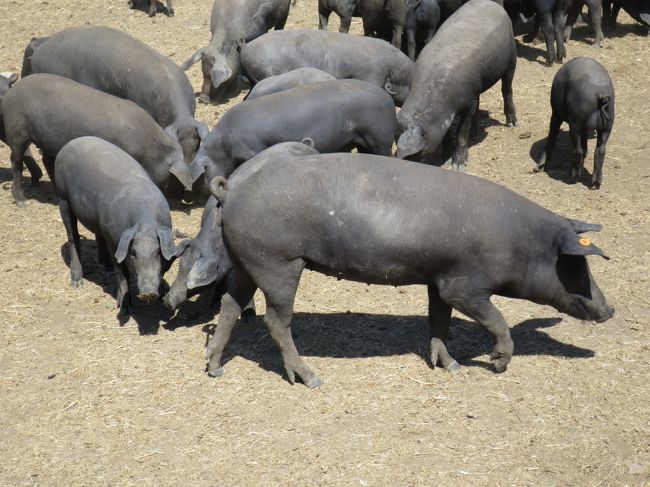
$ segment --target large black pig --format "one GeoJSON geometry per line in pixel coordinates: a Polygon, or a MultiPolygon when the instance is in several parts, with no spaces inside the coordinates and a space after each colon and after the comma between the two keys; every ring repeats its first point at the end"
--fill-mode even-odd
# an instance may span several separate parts
{"type": "Polygon", "coordinates": [[[482,324],[496,340],[492,356],[497,372],[505,371],[514,349],[507,323],[490,299],[493,294],[546,304],[579,319],[605,321],[614,314],[591,275],[586,255],[603,255],[603,251],[579,234],[601,226],[563,218],[501,186],[473,176],[418,163],[362,154],[322,154],[288,158],[281,154],[276,158],[271,158],[231,188],[223,178],[214,178],[210,188],[222,207],[221,221],[223,236],[233,269],[223,300],[216,332],[207,347],[208,373],[214,376],[222,375],[221,356],[243,306],[249,302],[257,287],[264,293],[267,307],[265,320],[281,352],[289,379],[293,382],[297,375],[308,387],[320,386],[321,380],[303,363],[292,340],[290,327],[294,298],[302,272],[306,268],[339,278],[374,284],[401,285],[421,284],[428,286],[430,323],[432,328],[431,361],[434,366],[439,360],[446,369],[459,367],[445,347],[452,307],[482,324]]]}

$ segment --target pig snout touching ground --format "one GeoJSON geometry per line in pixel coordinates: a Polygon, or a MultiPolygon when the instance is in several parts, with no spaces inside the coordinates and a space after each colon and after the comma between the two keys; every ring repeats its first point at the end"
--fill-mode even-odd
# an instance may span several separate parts
{"type": "Polygon", "coordinates": [[[613,127],[615,115],[615,94],[611,79],[606,69],[592,58],[579,57],[571,60],[558,70],[554,78],[551,90],[551,101],[552,113],[546,145],[534,172],[544,171],[550,161],[557,142],[561,124],[568,121],[572,147],[576,157],[571,169],[571,178],[581,177],[587,152],[587,141],[589,133],[595,131],[597,135],[596,148],[594,152],[594,167],[591,182],[591,189],[598,189],[602,184],[602,169],[606,152],[606,145],[613,127]]]}
{"type": "MultiPolygon", "coordinates": [[[[210,286],[222,284],[222,280],[231,269],[232,265],[223,240],[221,224],[221,212],[222,208],[214,196],[211,196],[206,204],[202,218],[199,233],[194,239],[184,241],[178,246],[177,255],[179,259],[179,269],[176,277],[163,301],[170,310],[174,310],[190,297],[205,290],[210,286]]],[[[263,151],[238,168],[231,176],[228,181],[230,187],[234,187],[249,174],[276,158],[288,159],[302,155],[317,154],[316,150],[304,144],[295,142],[284,142],[273,146],[263,151]]],[[[251,309],[254,313],[254,308],[250,305],[251,309]]]]}
{"type": "Polygon", "coordinates": [[[69,244],[71,281],[73,286],[81,286],[83,273],[80,258],[80,241],[77,226],[78,220],[96,236],[99,261],[106,268],[114,268],[117,281],[117,303],[121,317],[128,315],[131,305],[129,282],[134,280],[138,299],[149,302],[158,297],[163,275],[177,254],[172,235],[170,210],[166,200],[141,166],[125,152],[110,143],[95,137],[80,137],[66,144],[56,157],[55,166],[55,185],[61,216],[65,226],[69,244]]]}
{"type": "Polygon", "coordinates": [[[217,329],[207,347],[208,373],[213,376],[223,375],[221,357],[237,318],[258,287],[263,292],[267,306],[265,321],[282,355],[290,382],[299,378],[311,388],[322,383],[300,358],[290,333],[294,299],[302,271],[308,269],[339,278],[372,284],[402,285],[421,284],[428,288],[431,362],[452,370],[459,367],[445,346],[453,307],[482,325],[494,337],[494,348],[490,356],[498,373],[506,370],[515,349],[506,320],[490,299],[494,294],[548,305],[579,319],[604,321],[614,314],[594,280],[585,256],[605,254],[581,233],[599,230],[601,226],[563,218],[501,186],[473,176],[421,164],[372,155],[340,153],[287,158],[282,154],[249,171],[232,186],[219,176],[210,183],[212,194],[222,206],[222,233],[233,268],[222,302],[217,329]]]}
{"type": "Polygon", "coordinates": [[[460,171],[464,170],[468,157],[469,140],[472,122],[478,110],[480,95],[500,80],[507,126],[516,126],[517,122],[512,86],[517,60],[516,46],[510,19],[504,9],[494,2],[487,0],[470,0],[445,21],[431,41],[424,47],[415,65],[410,93],[398,115],[400,134],[397,144],[397,157],[426,162],[442,143],[445,136],[450,136],[454,147],[452,158],[453,168],[460,171]]]}

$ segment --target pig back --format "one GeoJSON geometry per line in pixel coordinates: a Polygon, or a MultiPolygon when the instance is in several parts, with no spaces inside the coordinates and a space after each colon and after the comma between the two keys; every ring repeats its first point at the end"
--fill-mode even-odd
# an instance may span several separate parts
{"type": "Polygon", "coordinates": [[[194,113],[195,104],[192,86],[183,71],[170,59],[162,55],[152,48],[123,32],[107,27],[93,26],[70,27],[54,35],[36,48],[31,60],[32,71],[55,74],[68,78],[113,95],[131,100],[149,113],[160,126],[165,127],[171,124],[179,114],[194,113]]]}

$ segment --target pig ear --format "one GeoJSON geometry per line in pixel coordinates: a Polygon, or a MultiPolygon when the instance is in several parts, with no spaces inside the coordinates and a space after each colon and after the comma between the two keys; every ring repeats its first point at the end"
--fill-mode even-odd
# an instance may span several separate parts
{"type": "Polygon", "coordinates": [[[205,53],[205,49],[204,48],[200,48],[187,60],[181,64],[180,68],[184,71],[203,58],[205,53]]]}
{"type": "Polygon", "coordinates": [[[1,76],[8,80],[10,86],[14,84],[18,79],[18,75],[16,73],[10,72],[1,72],[0,75],[1,76]]]}
{"type": "Polygon", "coordinates": [[[203,122],[197,122],[196,128],[201,141],[203,141],[207,138],[209,134],[209,130],[207,125],[203,122]]]}
{"type": "Polygon", "coordinates": [[[579,234],[587,232],[599,232],[603,229],[601,224],[595,224],[584,222],[584,221],[567,218],[565,219],[569,222],[574,231],[579,234]]]}
{"type": "Polygon", "coordinates": [[[133,239],[136,231],[136,225],[123,231],[119,242],[118,247],[114,255],[117,263],[121,263],[125,260],[128,250],[133,239]]]}
{"type": "Polygon", "coordinates": [[[563,232],[559,238],[559,253],[567,255],[576,255],[581,256],[594,255],[598,255],[608,260],[610,259],[602,250],[592,243],[590,239],[582,237],[580,237],[577,233],[566,230],[568,231],[563,232]]]}
{"type": "Polygon", "coordinates": [[[165,260],[169,261],[173,260],[176,256],[176,246],[174,245],[172,231],[169,227],[159,226],[157,230],[158,237],[160,244],[161,253],[165,260]]]}
{"type": "Polygon", "coordinates": [[[424,137],[421,130],[417,126],[412,126],[405,131],[399,138],[397,145],[397,149],[396,158],[404,158],[418,153],[422,151],[425,145],[424,137]]]}
{"type": "Polygon", "coordinates": [[[169,169],[170,173],[174,175],[188,191],[192,191],[193,182],[191,170],[184,162],[180,161],[176,161],[170,165],[169,169]]]}
{"type": "Polygon", "coordinates": [[[184,240],[177,246],[176,251],[176,255],[174,255],[178,258],[191,246],[192,240],[187,239],[189,240],[184,240]]]}
{"type": "Polygon", "coordinates": [[[204,174],[205,170],[205,168],[196,157],[191,163],[189,168],[192,180],[192,184],[193,184],[198,180],[200,176],[204,174]]]}
{"type": "Polygon", "coordinates": [[[187,288],[192,289],[210,284],[216,280],[218,276],[218,264],[217,259],[201,257],[193,265],[189,273],[187,283],[187,288]]]}

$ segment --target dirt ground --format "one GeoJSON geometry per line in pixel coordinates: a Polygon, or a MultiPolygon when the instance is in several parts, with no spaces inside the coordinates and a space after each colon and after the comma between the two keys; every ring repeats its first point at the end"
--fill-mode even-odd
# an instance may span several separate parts
{"type": "MultiPolygon", "coordinates": [[[[421,287],[393,288],[348,283],[306,271],[298,293],[293,328],[298,349],[325,383],[318,391],[288,383],[279,356],[261,319],[238,325],[227,351],[226,376],[213,380],[204,373],[204,347],[209,324],[215,322],[205,299],[184,306],[174,318],[159,305],[140,308],[137,318],[121,326],[116,317],[113,279],[101,276],[92,239],[82,241],[86,283],[82,289],[71,288],[64,258],[66,237],[49,180],[35,188],[25,185],[29,208],[19,211],[11,200],[9,150],[0,150],[0,486],[118,485],[159,486],[347,485],[638,486],[650,484],[650,306],[649,295],[650,181],[648,121],[650,117],[650,41],[626,14],[620,26],[599,51],[590,48],[591,29],[578,27],[568,47],[569,56],[588,55],[597,59],[611,72],[617,95],[617,117],[604,168],[604,185],[598,192],[566,181],[570,154],[565,131],[555,158],[561,167],[547,174],[532,174],[533,160],[543,146],[550,116],[549,91],[556,68],[543,67],[543,44],[518,45],[520,55],[514,90],[521,127],[506,129],[498,86],[482,96],[480,141],[471,148],[468,171],[502,184],[561,214],[604,224],[603,232],[590,236],[612,259],[589,258],[593,273],[618,315],[604,324],[584,323],[531,303],[495,298],[511,327],[516,351],[507,373],[496,375],[489,365],[490,337],[475,323],[455,313],[449,348],[464,367],[456,375],[429,368],[426,291],[421,287]]],[[[0,4],[0,71],[20,71],[23,48],[31,38],[83,23],[104,24],[123,29],[181,63],[208,40],[211,0],[173,0],[177,17],[149,19],[143,11],[127,10],[126,0],[50,1],[3,0],[0,4]]],[[[173,219],[176,229],[193,236],[198,230],[202,208],[174,204],[173,219]]],[[[300,0],[290,13],[288,28],[317,26],[316,0],[300,0]]],[[[220,106],[199,105],[196,116],[211,126],[234,102],[220,106]]],[[[198,65],[188,72],[198,92],[201,74],[198,65]]],[[[264,314],[263,297],[257,296],[258,315],[264,314]]],[[[177,266],[166,277],[171,283],[177,266]]],[[[357,19],[352,31],[361,32],[357,19]]]]}

